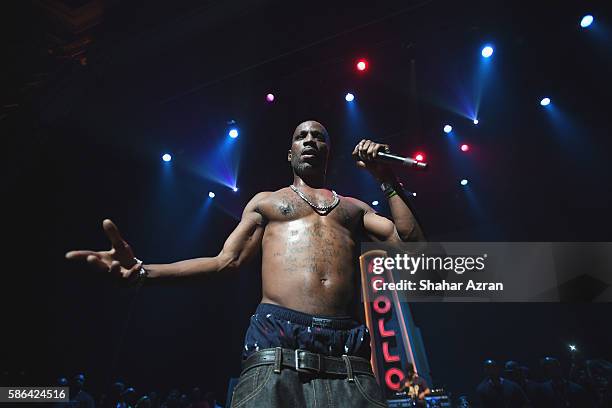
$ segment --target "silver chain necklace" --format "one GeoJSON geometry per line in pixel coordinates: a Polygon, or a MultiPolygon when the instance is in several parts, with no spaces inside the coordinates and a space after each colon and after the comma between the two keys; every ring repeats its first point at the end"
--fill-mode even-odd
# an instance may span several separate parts
{"type": "Polygon", "coordinates": [[[332,203],[328,205],[322,206],[317,205],[312,202],[299,190],[293,185],[290,185],[290,188],[297,194],[318,213],[323,215],[328,213],[336,207],[340,201],[339,197],[333,189],[332,191],[334,199],[332,203]]]}

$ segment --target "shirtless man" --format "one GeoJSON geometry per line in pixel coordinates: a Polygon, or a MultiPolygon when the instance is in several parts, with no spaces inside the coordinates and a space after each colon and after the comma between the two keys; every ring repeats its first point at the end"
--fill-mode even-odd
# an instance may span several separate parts
{"type": "Polygon", "coordinates": [[[243,369],[232,399],[232,407],[386,406],[370,367],[370,339],[367,328],[356,317],[359,304],[359,271],[355,266],[361,238],[394,242],[423,240],[423,234],[391,169],[373,161],[379,150],[389,148],[385,145],[362,139],[352,153],[358,166],[367,170],[378,179],[389,201],[393,221],[379,215],[368,205],[354,198],[342,197],[324,187],[330,148],[329,134],[323,125],[315,121],[305,121],[295,129],[287,159],[293,170],[294,179],[292,185],[273,192],[262,192],[255,195],[245,207],[240,223],[227,239],[218,256],[193,259],[167,264],[144,264],[135,257],[129,245],[122,239],[116,226],[109,220],[104,220],[103,227],[112,244],[111,250],[99,252],[87,250],[71,251],[66,254],[67,259],[83,259],[101,269],[129,279],[152,279],[216,273],[239,268],[261,248],[262,252],[262,299],[247,331],[243,353],[243,369]]]}

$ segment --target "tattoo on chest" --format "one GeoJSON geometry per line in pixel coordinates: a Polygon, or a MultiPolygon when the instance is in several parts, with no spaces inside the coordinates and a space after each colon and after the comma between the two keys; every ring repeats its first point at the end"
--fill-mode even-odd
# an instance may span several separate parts
{"type": "Polygon", "coordinates": [[[284,216],[289,216],[295,213],[295,208],[292,202],[283,201],[278,205],[278,209],[280,213],[284,216]]]}

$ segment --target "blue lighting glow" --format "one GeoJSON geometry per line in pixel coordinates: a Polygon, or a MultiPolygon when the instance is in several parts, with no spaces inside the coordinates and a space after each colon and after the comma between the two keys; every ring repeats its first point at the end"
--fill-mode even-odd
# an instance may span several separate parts
{"type": "Polygon", "coordinates": [[[376,200],[374,201],[372,201],[372,205],[375,206],[376,206],[380,203],[376,200]]]}
{"type": "Polygon", "coordinates": [[[352,102],[354,99],[355,98],[353,94],[351,93],[347,93],[345,97],[345,100],[348,102],[352,102]]]}
{"type": "Polygon", "coordinates": [[[588,27],[593,23],[594,19],[592,15],[586,15],[581,19],[580,24],[580,25],[582,28],[586,28],[588,27]]]}
{"type": "Polygon", "coordinates": [[[213,198],[215,197],[215,193],[211,191],[211,192],[208,193],[209,198],[213,198]]]}
{"type": "Polygon", "coordinates": [[[234,128],[233,128],[228,132],[229,137],[233,138],[237,138],[239,134],[238,130],[234,128]]]}
{"type": "Polygon", "coordinates": [[[462,186],[466,186],[468,184],[468,180],[466,179],[462,179],[460,182],[460,183],[462,186]]]}
{"type": "Polygon", "coordinates": [[[165,162],[170,162],[172,159],[171,155],[167,153],[166,153],[162,156],[162,160],[165,162]]]}
{"type": "Polygon", "coordinates": [[[476,125],[480,122],[479,121],[478,119],[474,119],[473,122],[474,125],[476,125]]]}
{"type": "Polygon", "coordinates": [[[550,98],[546,97],[545,97],[541,99],[540,104],[542,106],[548,106],[551,102],[550,98]]]}
{"type": "Polygon", "coordinates": [[[488,45],[484,47],[483,46],[481,53],[481,54],[484,58],[488,58],[492,56],[493,52],[494,51],[492,46],[488,45]]]}
{"type": "Polygon", "coordinates": [[[231,189],[235,192],[236,192],[238,191],[238,187],[233,187],[233,189],[231,189]]]}
{"type": "Polygon", "coordinates": [[[443,131],[448,134],[449,133],[452,131],[452,126],[450,125],[446,125],[443,127],[443,131]]]}

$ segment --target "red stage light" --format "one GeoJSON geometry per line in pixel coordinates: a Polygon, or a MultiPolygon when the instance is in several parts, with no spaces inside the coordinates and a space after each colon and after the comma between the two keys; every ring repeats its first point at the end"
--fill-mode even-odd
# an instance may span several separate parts
{"type": "Polygon", "coordinates": [[[415,160],[419,161],[423,161],[425,156],[423,155],[425,154],[418,152],[420,153],[418,153],[414,156],[415,160]]]}
{"type": "Polygon", "coordinates": [[[460,148],[461,148],[461,151],[466,152],[470,149],[469,145],[465,144],[462,144],[460,148]]]}
{"type": "Polygon", "coordinates": [[[364,59],[362,59],[358,61],[356,65],[357,69],[357,70],[361,71],[365,71],[367,68],[367,61],[364,59]]]}

